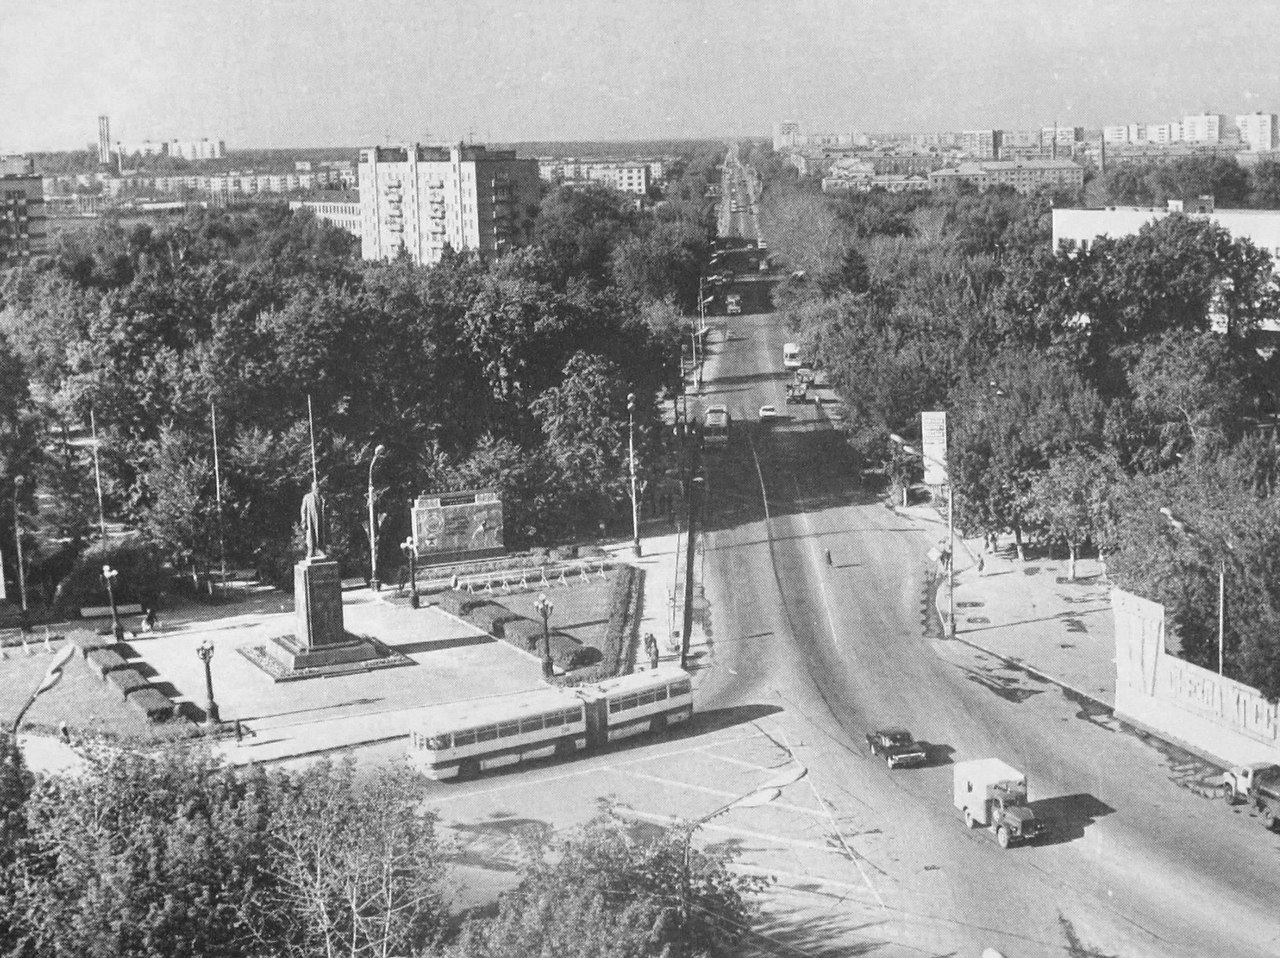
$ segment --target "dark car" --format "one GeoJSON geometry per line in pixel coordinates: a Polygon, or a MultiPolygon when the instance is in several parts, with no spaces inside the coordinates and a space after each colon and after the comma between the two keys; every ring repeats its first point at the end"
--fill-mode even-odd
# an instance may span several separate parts
{"type": "Polygon", "coordinates": [[[910,765],[921,765],[927,763],[928,755],[924,747],[915,741],[911,733],[903,728],[890,728],[873,731],[865,737],[872,755],[883,756],[889,768],[910,765]]]}

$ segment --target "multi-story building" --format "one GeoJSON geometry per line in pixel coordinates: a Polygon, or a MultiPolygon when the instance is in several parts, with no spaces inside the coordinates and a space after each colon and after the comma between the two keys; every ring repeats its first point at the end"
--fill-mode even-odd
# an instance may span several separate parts
{"type": "Polygon", "coordinates": [[[773,136],[773,151],[778,152],[794,148],[799,145],[798,141],[801,136],[799,123],[795,122],[774,123],[773,136]]]}
{"type": "Polygon", "coordinates": [[[33,161],[24,156],[0,157],[0,264],[10,264],[28,259],[45,251],[46,234],[43,201],[44,194],[42,177],[35,173],[33,161]]]}
{"type": "Polygon", "coordinates": [[[309,201],[291,201],[288,206],[292,210],[308,210],[318,219],[332,224],[360,238],[362,234],[362,219],[361,204],[358,197],[329,200],[309,201]]]}
{"type": "Polygon", "coordinates": [[[458,145],[439,147],[415,145],[399,147],[372,147],[361,150],[359,163],[362,251],[363,259],[390,259],[403,250],[418,264],[438,263],[447,245],[456,250],[476,250],[484,254],[496,253],[528,238],[540,194],[537,160],[516,158],[515,151],[490,151],[481,146],[458,145]]]}
{"type": "Polygon", "coordinates": [[[1193,143],[1215,144],[1220,142],[1227,129],[1224,116],[1219,114],[1204,113],[1184,116],[1181,125],[1181,138],[1184,142],[1193,143]]]}
{"type": "Polygon", "coordinates": [[[1237,115],[1235,119],[1241,142],[1252,151],[1268,151],[1276,149],[1280,142],[1278,138],[1280,130],[1277,126],[1277,114],[1256,112],[1251,114],[1237,115]]]}
{"type": "Polygon", "coordinates": [[[976,158],[995,160],[1000,154],[1002,139],[1002,130],[977,130],[963,131],[959,138],[959,147],[963,153],[976,158]]]}
{"type": "Polygon", "coordinates": [[[100,164],[107,164],[111,162],[111,147],[109,123],[109,117],[101,114],[98,118],[98,159],[100,164]]]}
{"type": "Polygon", "coordinates": [[[966,181],[982,191],[996,186],[1009,186],[1024,194],[1046,187],[1067,190],[1077,190],[1083,187],[1083,168],[1068,160],[1041,159],[1020,161],[986,161],[978,163],[962,163],[955,167],[934,171],[928,175],[931,190],[951,188],[966,181]]]}
{"type": "Polygon", "coordinates": [[[1147,142],[1158,145],[1167,145],[1180,142],[1184,139],[1183,132],[1183,125],[1175,121],[1168,123],[1146,124],[1147,142]]]}
{"type": "Polygon", "coordinates": [[[221,140],[211,140],[206,137],[199,140],[186,141],[172,140],[168,145],[168,155],[189,160],[219,159],[225,157],[225,142],[221,140]]]}

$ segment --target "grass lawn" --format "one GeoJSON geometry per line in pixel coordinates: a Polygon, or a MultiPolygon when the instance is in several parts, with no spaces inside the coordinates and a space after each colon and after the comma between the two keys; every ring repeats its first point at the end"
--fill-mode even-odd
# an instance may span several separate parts
{"type": "Polygon", "coordinates": [[[520,591],[509,595],[496,594],[491,600],[504,606],[513,612],[541,624],[541,618],[535,607],[540,593],[544,591],[553,608],[549,621],[550,630],[568,635],[583,644],[603,650],[610,602],[616,573],[608,570],[602,579],[599,573],[591,573],[590,583],[583,583],[575,576],[569,578],[570,585],[555,585],[545,590],[520,591]]]}

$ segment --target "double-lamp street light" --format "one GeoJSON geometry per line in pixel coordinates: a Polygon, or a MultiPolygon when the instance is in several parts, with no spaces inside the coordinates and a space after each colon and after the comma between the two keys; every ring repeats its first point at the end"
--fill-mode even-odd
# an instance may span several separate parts
{"type": "Polygon", "coordinates": [[[116,642],[124,642],[124,630],[119,618],[117,604],[115,596],[114,583],[119,573],[108,564],[103,564],[102,569],[102,575],[107,588],[112,620],[112,631],[116,642]]]}
{"type": "Polygon", "coordinates": [[[890,434],[889,438],[901,448],[905,453],[926,459],[942,469],[946,477],[948,508],[947,516],[949,549],[947,560],[948,584],[948,634],[950,638],[956,638],[955,603],[955,546],[954,523],[954,504],[955,492],[947,464],[939,461],[908,444],[904,438],[897,434],[890,434]]]}

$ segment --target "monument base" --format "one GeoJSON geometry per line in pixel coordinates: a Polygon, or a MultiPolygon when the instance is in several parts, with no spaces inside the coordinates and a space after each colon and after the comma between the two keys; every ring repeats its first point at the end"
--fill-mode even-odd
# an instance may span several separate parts
{"type": "Polygon", "coordinates": [[[412,660],[373,638],[345,633],[344,640],[316,648],[307,648],[291,636],[278,636],[261,643],[249,643],[241,646],[237,649],[245,658],[271,677],[274,683],[321,677],[329,677],[415,664],[412,660]]]}

